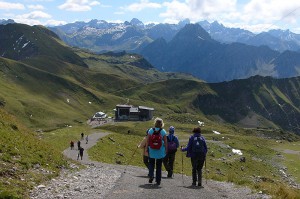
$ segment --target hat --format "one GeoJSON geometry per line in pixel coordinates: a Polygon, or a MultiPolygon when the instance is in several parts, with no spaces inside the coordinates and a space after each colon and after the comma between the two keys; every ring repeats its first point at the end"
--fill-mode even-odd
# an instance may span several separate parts
{"type": "Polygon", "coordinates": [[[197,127],[193,129],[193,133],[201,133],[201,131],[200,127],[197,127]]]}
{"type": "Polygon", "coordinates": [[[174,133],[175,129],[175,127],[174,126],[170,126],[169,131],[169,133],[174,133]]]}

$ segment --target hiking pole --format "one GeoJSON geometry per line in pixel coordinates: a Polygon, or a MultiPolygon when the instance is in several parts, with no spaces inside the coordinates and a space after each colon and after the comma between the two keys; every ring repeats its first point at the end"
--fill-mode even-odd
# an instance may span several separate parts
{"type": "Polygon", "coordinates": [[[205,156],[205,173],[206,183],[207,185],[207,160],[205,156]]]}
{"type": "MultiPolygon", "coordinates": [[[[182,176],[182,182],[184,186],[184,182],[183,171],[183,152],[181,153],[182,155],[181,154],[182,159],[181,157],[182,161],[182,172],[181,170],[182,176]]],[[[182,146],[181,147],[182,149],[182,146]]]]}
{"type": "Polygon", "coordinates": [[[138,148],[137,146],[133,153],[127,164],[125,168],[124,173],[126,173],[127,168],[129,164],[129,162],[130,164],[132,160],[134,155],[135,155],[136,152],[138,148]]]}

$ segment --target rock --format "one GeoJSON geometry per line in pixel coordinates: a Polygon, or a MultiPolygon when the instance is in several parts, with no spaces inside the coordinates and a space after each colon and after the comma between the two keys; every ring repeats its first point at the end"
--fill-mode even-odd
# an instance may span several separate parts
{"type": "Polygon", "coordinates": [[[76,191],[81,192],[81,191],[80,187],[77,187],[73,190],[76,191]]]}
{"type": "Polygon", "coordinates": [[[120,153],[121,152],[116,152],[117,155],[124,157],[124,154],[120,153]]]}
{"type": "Polygon", "coordinates": [[[46,188],[46,186],[41,184],[42,185],[38,185],[37,188],[40,189],[46,188]]]}
{"type": "Polygon", "coordinates": [[[246,162],[246,157],[241,157],[240,160],[240,162],[246,162]]]}

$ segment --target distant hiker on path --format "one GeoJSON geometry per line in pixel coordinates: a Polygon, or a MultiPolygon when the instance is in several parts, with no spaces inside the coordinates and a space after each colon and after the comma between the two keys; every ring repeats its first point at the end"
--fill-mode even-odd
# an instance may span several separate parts
{"type": "Polygon", "coordinates": [[[72,141],[71,140],[70,145],[71,150],[75,149],[74,148],[74,142],[72,141]]]}
{"type": "Polygon", "coordinates": [[[82,131],[81,136],[81,140],[85,139],[84,138],[84,133],[82,131]]]}
{"type": "Polygon", "coordinates": [[[186,147],[182,147],[180,151],[187,151],[187,157],[191,157],[192,171],[192,180],[193,180],[192,184],[194,187],[198,181],[198,186],[202,187],[202,170],[206,156],[207,152],[207,147],[205,139],[201,134],[201,130],[200,127],[198,127],[193,129],[194,134],[190,136],[189,141],[186,147]]]}
{"type": "Polygon", "coordinates": [[[143,150],[143,161],[145,165],[148,169],[148,177],[149,175],[149,156],[148,151],[146,147],[148,138],[148,131],[149,129],[146,130],[146,134],[145,136],[138,146],[138,148],[144,149],[143,150]]]}
{"type": "Polygon", "coordinates": [[[78,139],[77,146],[78,146],[78,150],[80,150],[81,143],[78,139]]]}
{"type": "Polygon", "coordinates": [[[87,134],[86,139],[86,144],[88,144],[88,141],[89,139],[87,134]]]}
{"type": "Polygon", "coordinates": [[[167,140],[168,152],[163,160],[163,163],[167,172],[168,172],[167,177],[172,177],[173,173],[174,164],[176,152],[177,152],[177,148],[179,147],[179,142],[177,136],[174,135],[175,129],[173,126],[170,126],[169,130],[169,134],[167,136],[167,140]]]}
{"type": "Polygon", "coordinates": [[[78,161],[80,155],[81,159],[82,160],[84,148],[80,147],[77,158],[78,161]]]}
{"type": "Polygon", "coordinates": [[[167,143],[166,132],[163,128],[164,124],[162,119],[160,118],[156,118],[155,121],[155,127],[148,130],[148,139],[146,147],[147,150],[148,148],[149,156],[149,183],[152,183],[154,178],[154,174],[155,162],[156,164],[156,185],[160,185],[161,182],[162,164],[163,159],[167,153],[167,143]]]}

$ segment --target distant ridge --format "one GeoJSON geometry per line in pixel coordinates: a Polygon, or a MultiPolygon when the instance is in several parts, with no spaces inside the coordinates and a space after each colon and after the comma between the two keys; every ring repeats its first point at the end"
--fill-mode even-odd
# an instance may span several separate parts
{"type": "Polygon", "coordinates": [[[46,56],[52,59],[58,59],[67,62],[85,67],[87,67],[80,57],[76,54],[67,46],[62,44],[60,40],[57,35],[48,29],[42,26],[28,26],[28,25],[13,23],[15,24],[0,25],[0,44],[1,42],[0,51],[0,56],[16,60],[21,60],[33,58],[41,56],[46,56]]]}

